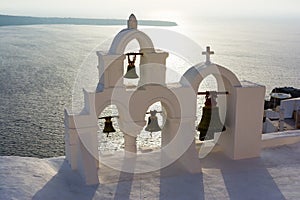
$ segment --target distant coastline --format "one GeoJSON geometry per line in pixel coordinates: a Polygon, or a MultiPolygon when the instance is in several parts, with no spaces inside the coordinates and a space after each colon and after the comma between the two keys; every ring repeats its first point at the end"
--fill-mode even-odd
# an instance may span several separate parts
{"type": "MultiPolygon", "coordinates": [[[[119,25],[123,25],[127,23],[127,20],[119,19],[102,19],[80,18],[69,18],[47,17],[39,17],[23,16],[1,15],[0,13],[0,26],[6,26],[27,25],[31,25],[52,24],[61,24],[82,25],[100,25],[104,26],[119,25]]],[[[152,26],[176,26],[178,25],[174,22],[169,21],[151,20],[139,20],[139,25],[152,26]]]]}

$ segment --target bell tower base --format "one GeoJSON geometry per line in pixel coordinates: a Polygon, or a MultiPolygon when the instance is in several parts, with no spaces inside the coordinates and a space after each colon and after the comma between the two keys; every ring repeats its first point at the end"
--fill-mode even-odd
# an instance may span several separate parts
{"type": "Polygon", "coordinates": [[[229,110],[226,117],[227,123],[229,128],[221,135],[218,142],[221,147],[226,155],[235,160],[255,157],[259,157],[261,149],[261,141],[263,118],[265,88],[266,87],[249,82],[243,81],[245,82],[241,82],[242,86],[234,87],[229,101],[235,101],[230,103],[229,110]]]}

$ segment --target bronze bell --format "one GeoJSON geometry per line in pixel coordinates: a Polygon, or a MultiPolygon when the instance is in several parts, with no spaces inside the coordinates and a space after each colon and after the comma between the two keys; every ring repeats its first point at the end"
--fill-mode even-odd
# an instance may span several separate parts
{"type": "Polygon", "coordinates": [[[108,116],[110,117],[102,117],[105,119],[103,133],[107,133],[107,138],[109,134],[111,132],[116,132],[113,126],[111,119],[113,117],[108,116]]]}
{"type": "Polygon", "coordinates": [[[128,65],[126,75],[125,73],[124,78],[133,79],[139,78],[139,77],[136,72],[135,65],[136,55],[134,55],[133,60],[130,60],[130,56],[129,54],[127,55],[128,59],[128,65]]]}
{"type": "Polygon", "coordinates": [[[197,128],[198,131],[200,131],[199,139],[202,141],[206,139],[213,139],[215,131],[216,132],[222,132],[226,130],[226,128],[222,123],[220,119],[219,113],[219,109],[216,105],[217,103],[215,99],[217,95],[211,95],[207,92],[206,97],[205,105],[203,108],[202,117],[200,122],[197,128]]]}
{"type": "Polygon", "coordinates": [[[150,111],[150,115],[152,115],[148,117],[148,123],[146,128],[144,129],[147,131],[153,133],[151,132],[156,132],[161,131],[161,129],[158,124],[158,120],[156,116],[157,111],[155,109],[154,111],[150,111]]]}

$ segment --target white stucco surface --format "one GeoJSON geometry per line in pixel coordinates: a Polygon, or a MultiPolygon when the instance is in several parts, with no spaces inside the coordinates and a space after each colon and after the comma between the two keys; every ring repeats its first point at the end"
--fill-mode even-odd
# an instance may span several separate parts
{"type": "MultiPolygon", "coordinates": [[[[203,199],[207,200],[224,199],[270,199],[274,200],[289,199],[300,199],[300,161],[299,157],[300,149],[300,143],[285,146],[263,149],[260,158],[255,158],[236,161],[229,159],[220,152],[211,153],[201,161],[201,173],[195,174],[179,174],[176,176],[168,176],[166,170],[161,171],[143,176],[126,174],[122,173],[116,174],[115,178],[110,181],[93,186],[87,186],[76,172],[72,171],[66,162],[64,157],[44,159],[7,156],[0,157],[0,199],[34,199],[38,200],[57,199],[87,200],[96,199],[115,199],[119,200],[134,199],[158,199],[162,200],[203,199]]],[[[106,174],[102,174],[102,178],[109,177],[109,170],[106,174]]]]}

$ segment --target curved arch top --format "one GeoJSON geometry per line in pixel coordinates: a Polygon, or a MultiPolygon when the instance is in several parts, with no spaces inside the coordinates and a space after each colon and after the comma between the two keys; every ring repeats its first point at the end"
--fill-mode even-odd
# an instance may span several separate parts
{"type": "Polygon", "coordinates": [[[178,98],[174,92],[168,88],[162,85],[156,84],[147,84],[142,86],[145,88],[145,91],[156,91],[154,92],[150,92],[138,91],[134,92],[132,96],[131,97],[129,107],[129,111],[132,117],[137,120],[143,120],[149,106],[150,106],[154,103],[160,101],[163,105],[164,103],[169,118],[180,118],[182,111],[181,113],[182,106],[181,106],[178,98]],[[137,109],[140,112],[136,112],[137,109]]]}
{"type": "Polygon", "coordinates": [[[116,107],[118,111],[119,115],[120,116],[124,116],[124,112],[125,113],[127,108],[123,105],[121,101],[115,101],[107,100],[98,105],[96,103],[95,106],[96,116],[100,116],[101,114],[104,110],[106,108],[111,105],[117,106],[116,107]]]}
{"type": "Polygon", "coordinates": [[[113,41],[109,50],[109,53],[112,54],[118,55],[123,54],[128,43],[135,39],[137,40],[140,46],[140,49],[153,49],[154,52],[154,46],[152,41],[149,36],[145,34],[145,33],[135,29],[124,29],[117,34],[113,41]]]}
{"type": "Polygon", "coordinates": [[[203,79],[209,75],[219,76],[225,79],[229,82],[231,86],[241,86],[240,82],[234,73],[226,68],[216,64],[211,64],[207,65],[202,63],[192,67],[185,72],[180,81],[181,85],[188,85],[192,86],[195,91],[197,91],[200,84],[203,79]]]}

